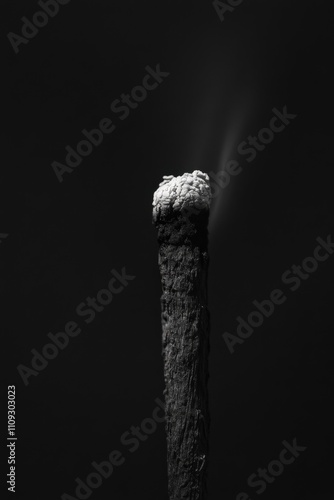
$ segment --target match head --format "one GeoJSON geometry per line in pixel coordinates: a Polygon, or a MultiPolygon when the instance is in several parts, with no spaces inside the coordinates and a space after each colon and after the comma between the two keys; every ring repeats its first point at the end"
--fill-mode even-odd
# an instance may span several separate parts
{"type": "Polygon", "coordinates": [[[208,175],[196,169],[193,173],[186,173],[181,176],[175,177],[171,175],[167,176],[162,176],[164,180],[160,183],[159,188],[155,191],[153,199],[153,220],[156,221],[158,217],[163,217],[174,212],[181,212],[187,215],[197,214],[203,210],[209,210],[212,196],[210,184],[208,175]]]}

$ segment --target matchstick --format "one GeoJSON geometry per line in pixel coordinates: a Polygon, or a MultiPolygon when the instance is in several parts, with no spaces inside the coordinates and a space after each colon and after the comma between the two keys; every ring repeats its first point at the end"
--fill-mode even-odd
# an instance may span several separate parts
{"type": "Polygon", "coordinates": [[[208,374],[209,328],[209,317],[207,305],[207,268],[208,264],[207,229],[211,196],[209,176],[196,169],[192,174],[186,173],[179,177],[165,176],[154,195],[153,204],[153,221],[158,231],[159,255],[159,264],[162,286],[161,306],[162,310],[162,352],[164,364],[166,429],[167,439],[168,487],[170,500],[206,500],[206,477],[207,473],[209,417],[207,388],[208,374]]]}

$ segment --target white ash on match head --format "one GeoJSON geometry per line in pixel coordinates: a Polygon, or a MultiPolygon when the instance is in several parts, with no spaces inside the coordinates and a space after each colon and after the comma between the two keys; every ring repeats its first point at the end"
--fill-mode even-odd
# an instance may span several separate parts
{"type": "Polygon", "coordinates": [[[196,169],[193,173],[185,173],[181,176],[175,177],[171,175],[162,177],[164,180],[160,183],[159,188],[155,191],[153,199],[153,220],[155,221],[159,218],[163,218],[174,212],[181,212],[187,214],[193,213],[195,214],[202,210],[209,210],[212,196],[210,184],[208,175],[196,169]]]}

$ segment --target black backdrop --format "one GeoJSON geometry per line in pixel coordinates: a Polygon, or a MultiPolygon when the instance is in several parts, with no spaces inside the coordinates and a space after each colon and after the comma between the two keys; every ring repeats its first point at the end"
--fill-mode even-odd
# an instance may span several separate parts
{"type": "Polygon", "coordinates": [[[247,477],[280,456],[284,440],[307,448],[259,495],[266,500],[325,498],[332,493],[333,416],[329,410],[332,397],[332,313],[334,256],[330,256],[295,292],[280,279],[284,272],[313,254],[318,239],[333,234],[331,72],[333,41],[330,1],[245,0],[225,13],[223,22],[211,1],[159,2],[118,2],[71,0],[27,43],[20,43],[16,54],[7,33],[21,34],[23,16],[30,20],[40,8],[36,0],[1,1],[3,59],[1,203],[0,246],[4,383],[2,398],[6,401],[7,385],[16,385],[16,497],[55,500],[66,493],[77,499],[75,478],[85,480],[94,470],[91,463],[105,461],[113,450],[120,450],[125,461],[87,497],[94,499],[167,499],[166,448],[162,422],[133,453],[119,441],[124,433],[151,416],[164,389],[161,353],[160,296],[156,235],[151,222],[152,195],[164,175],[192,171],[219,172],[227,159],[238,160],[243,171],[214,197],[209,231],[210,245],[209,301],[211,318],[210,380],[211,438],[209,500],[235,499],[241,491],[257,499],[256,488],[247,486],[247,477]],[[231,354],[223,337],[224,332],[236,334],[237,316],[247,319],[255,301],[267,300],[275,287],[284,290],[287,299],[231,354]],[[116,129],[59,182],[51,163],[65,163],[66,145],[74,147],[84,138],[81,131],[95,129],[103,117],[112,119],[116,129]],[[89,325],[74,312],[79,304],[108,285],[112,271],[124,268],[134,278],[89,325]],[[47,334],[61,332],[68,321],[77,321],[82,331],[41,370],[23,380],[17,366],[31,367],[31,348],[40,352],[49,341],[47,334]],[[297,116],[250,162],[237,151],[240,143],[269,125],[274,109],[284,110],[297,116]],[[123,120],[109,108],[113,101],[142,83],[148,67],[155,68],[170,74],[123,120]]]}

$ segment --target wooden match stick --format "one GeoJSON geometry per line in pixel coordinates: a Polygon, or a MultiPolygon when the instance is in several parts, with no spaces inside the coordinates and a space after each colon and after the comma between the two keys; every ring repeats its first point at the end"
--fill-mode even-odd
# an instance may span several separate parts
{"type": "Polygon", "coordinates": [[[207,305],[207,290],[208,242],[207,229],[211,196],[211,192],[208,175],[196,170],[192,173],[186,173],[179,177],[166,176],[154,194],[153,207],[153,221],[158,231],[159,255],[159,265],[163,291],[161,299],[162,317],[162,353],[164,362],[166,427],[167,439],[168,487],[170,500],[204,500],[206,496],[206,479],[208,456],[208,443],[209,417],[207,387],[208,374],[209,330],[209,317],[207,305]]]}

